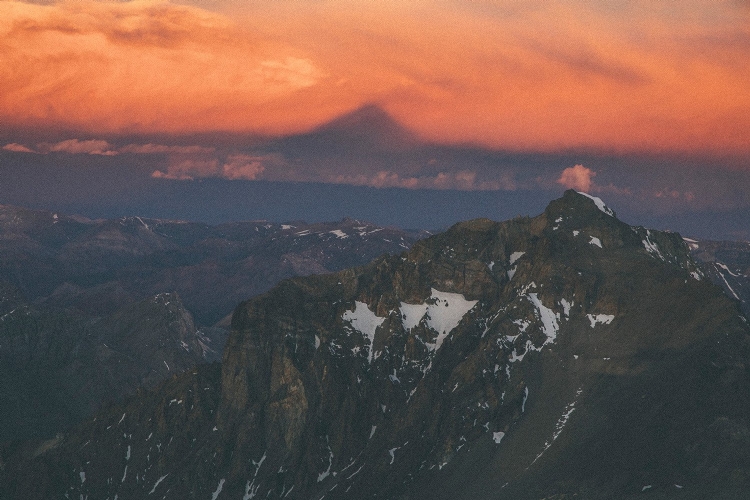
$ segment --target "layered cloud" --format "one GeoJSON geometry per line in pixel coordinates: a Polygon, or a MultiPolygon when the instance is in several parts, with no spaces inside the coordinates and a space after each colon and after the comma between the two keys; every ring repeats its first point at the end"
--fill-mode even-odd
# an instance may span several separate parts
{"type": "Polygon", "coordinates": [[[496,180],[477,181],[477,174],[471,171],[462,170],[455,172],[440,172],[435,175],[409,176],[402,176],[392,171],[379,171],[372,175],[361,174],[355,175],[339,174],[328,177],[324,181],[338,184],[346,184],[379,188],[431,189],[472,191],[477,190],[482,191],[508,189],[508,185],[496,180]]]}
{"type": "Polygon", "coordinates": [[[113,156],[118,153],[113,150],[111,145],[107,141],[101,140],[86,140],[71,139],[52,144],[44,144],[40,145],[41,149],[56,152],[63,152],[75,154],[89,154],[107,156],[113,156]]]}
{"type": "Polygon", "coordinates": [[[33,153],[36,152],[27,147],[17,143],[8,143],[1,149],[8,151],[14,152],[29,153],[33,153]]]}
{"type": "Polygon", "coordinates": [[[178,156],[173,158],[166,170],[155,170],[152,174],[153,178],[176,180],[192,180],[200,178],[222,178],[230,180],[258,180],[266,169],[266,164],[273,164],[279,161],[273,155],[265,156],[255,156],[243,154],[229,154],[223,163],[216,158],[187,158],[178,156]]]}
{"type": "Polygon", "coordinates": [[[306,130],[368,102],[377,102],[424,138],[440,142],[472,143],[513,150],[603,149],[609,151],[669,151],[750,152],[750,91],[750,11],[739,2],[686,0],[678,5],[639,0],[626,2],[526,1],[356,2],[352,0],[317,2],[242,2],[194,0],[190,6],[162,1],[103,2],[70,0],[47,5],[0,1],[0,121],[8,127],[65,127],[89,133],[184,133],[220,131],[281,134],[306,130]]]}

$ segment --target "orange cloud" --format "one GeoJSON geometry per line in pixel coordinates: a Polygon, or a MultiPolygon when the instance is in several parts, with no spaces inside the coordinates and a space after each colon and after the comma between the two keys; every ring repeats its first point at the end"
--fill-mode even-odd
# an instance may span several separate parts
{"type": "Polygon", "coordinates": [[[592,192],[593,181],[592,178],[597,174],[590,169],[579,164],[565,169],[564,169],[560,177],[556,182],[566,188],[589,193],[592,192]]]}
{"type": "Polygon", "coordinates": [[[147,143],[148,144],[130,144],[118,149],[118,151],[122,153],[147,154],[160,154],[164,153],[183,154],[201,154],[214,152],[215,148],[211,147],[198,146],[194,145],[188,146],[181,146],[167,145],[147,143]]]}
{"type": "Polygon", "coordinates": [[[17,143],[10,143],[5,145],[2,149],[5,150],[14,152],[31,153],[36,152],[32,150],[27,147],[17,143]]]}
{"type": "Polygon", "coordinates": [[[563,0],[556,2],[530,1],[358,2],[350,0],[319,2],[194,2],[208,9],[160,1],[102,2],[69,0],[48,6],[0,1],[0,122],[28,127],[51,123],[92,133],[149,132],[191,133],[217,130],[277,134],[306,130],[365,103],[376,102],[425,138],[442,142],[467,142],[515,150],[590,148],[612,150],[750,152],[750,11],[733,1],[687,0],[676,6],[638,0],[617,4],[563,0]]]}
{"type": "Polygon", "coordinates": [[[39,146],[53,152],[65,152],[75,154],[88,154],[108,156],[116,155],[117,153],[107,141],[101,140],[86,140],[71,139],[48,145],[44,144],[39,146]]]}

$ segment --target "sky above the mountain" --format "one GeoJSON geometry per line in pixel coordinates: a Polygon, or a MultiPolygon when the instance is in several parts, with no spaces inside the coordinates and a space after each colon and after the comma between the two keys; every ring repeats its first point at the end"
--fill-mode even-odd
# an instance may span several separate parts
{"type": "Polygon", "coordinates": [[[656,2],[643,0],[583,1],[416,0],[411,2],[346,0],[38,1],[0,1],[0,196],[3,188],[2,165],[41,164],[54,157],[61,170],[98,158],[105,168],[125,169],[153,180],[185,182],[208,178],[243,181],[316,182],[386,188],[508,192],[522,190],[544,192],[569,187],[619,198],[625,206],[658,212],[748,210],[750,199],[750,2],[735,0],[656,2]]]}

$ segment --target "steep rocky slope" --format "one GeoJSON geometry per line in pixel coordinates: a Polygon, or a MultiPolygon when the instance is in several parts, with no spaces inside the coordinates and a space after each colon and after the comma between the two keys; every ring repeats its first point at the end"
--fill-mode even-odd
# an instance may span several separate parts
{"type": "Polygon", "coordinates": [[[200,368],[104,412],[69,435],[40,446],[3,449],[1,493],[10,498],[149,498],[364,498],[457,499],[582,498],[739,498],[750,486],[750,390],[748,372],[750,330],[737,305],[701,274],[680,236],[633,227],[620,222],[601,201],[569,191],[537,217],[498,223],[483,219],[459,224],[444,233],[420,242],[403,255],[382,257],[367,266],[287,281],[236,308],[220,372],[214,365],[200,368]]]}
{"type": "Polygon", "coordinates": [[[685,237],[695,260],[703,264],[704,271],[712,281],[724,288],[726,295],[741,302],[746,317],[750,318],[750,243],[735,241],[700,241],[685,237]]]}
{"type": "Polygon", "coordinates": [[[177,294],[162,294],[128,305],[108,316],[93,318],[66,309],[40,309],[30,305],[19,305],[0,316],[0,401],[0,442],[17,439],[50,437],[89,416],[104,404],[122,400],[124,396],[134,393],[139,386],[153,387],[174,373],[179,373],[198,364],[218,360],[223,346],[214,344],[204,331],[196,329],[190,314],[182,305],[177,294]]]}
{"type": "Polygon", "coordinates": [[[172,375],[202,363],[220,359],[229,325],[209,326],[229,314],[240,301],[264,291],[285,277],[325,272],[368,262],[377,255],[405,250],[419,235],[348,219],[335,223],[305,223],[273,224],[265,222],[232,223],[218,226],[132,217],[115,220],[94,221],[47,212],[0,205],[0,400],[0,442],[16,439],[49,438],[91,414],[103,404],[118,401],[141,386],[152,387],[172,375]]]}

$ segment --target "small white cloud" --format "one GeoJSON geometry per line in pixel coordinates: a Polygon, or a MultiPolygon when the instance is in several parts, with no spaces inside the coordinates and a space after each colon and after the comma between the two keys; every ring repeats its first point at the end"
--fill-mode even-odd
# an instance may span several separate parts
{"type": "Polygon", "coordinates": [[[264,172],[265,168],[263,164],[265,157],[237,154],[235,155],[230,155],[227,159],[221,170],[221,177],[232,180],[255,180],[264,172]]]}
{"type": "Polygon", "coordinates": [[[108,156],[112,156],[117,154],[117,152],[113,150],[111,145],[107,141],[101,140],[86,140],[70,139],[51,145],[47,145],[49,151],[58,152],[65,152],[75,154],[88,154],[108,156]]]}
{"type": "Polygon", "coordinates": [[[155,178],[175,180],[192,180],[196,178],[217,177],[219,172],[219,162],[215,159],[182,159],[184,160],[174,162],[169,165],[166,172],[158,170],[152,172],[151,177],[155,178]]]}
{"type": "Polygon", "coordinates": [[[564,169],[557,183],[569,189],[574,189],[578,191],[588,192],[586,193],[592,192],[592,187],[594,186],[593,179],[596,173],[590,169],[580,164],[564,169]]]}
{"type": "Polygon", "coordinates": [[[5,150],[14,152],[31,153],[36,153],[36,152],[20,144],[14,143],[10,143],[5,145],[2,149],[5,150]]]}

